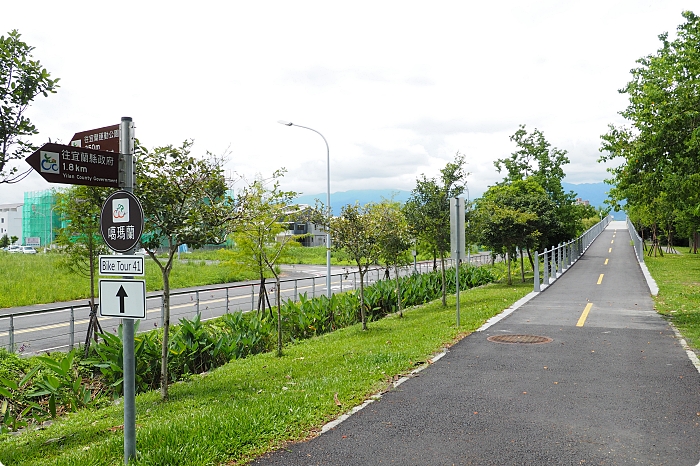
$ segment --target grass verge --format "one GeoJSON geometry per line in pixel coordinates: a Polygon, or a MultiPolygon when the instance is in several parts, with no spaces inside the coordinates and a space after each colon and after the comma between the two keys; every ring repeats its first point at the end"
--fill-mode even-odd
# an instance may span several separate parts
{"type": "Polygon", "coordinates": [[[680,331],[690,346],[697,350],[700,350],[700,255],[679,253],[681,254],[666,254],[662,257],[645,257],[645,262],[651,274],[659,286],[659,293],[655,300],[655,306],[658,312],[671,321],[680,331]]]}
{"type": "MultiPolygon", "coordinates": [[[[511,285],[493,284],[461,293],[461,327],[456,329],[454,296],[443,309],[439,301],[407,310],[403,319],[392,316],[370,324],[366,333],[357,325],[286,347],[282,359],[269,353],[234,361],[212,372],[172,386],[168,403],[161,403],[157,391],[137,396],[137,447],[141,456],[133,465],[193,465],[242,464],[287,442],[310,437],[323,424],[364,401],[370,394],[386,389],[392,376],[408,372],[445,346],[477,329],[481,324],[532,290],[530,282],[511,285]],[[338,407],[333,399],[336,394],[342,406],[338,407]]],[[[123,456],[122,405],[117,405],[95,411],[84,411],[70,415],[46,429],[0,437],[0,461],[6,465],[88,465],[121,464],[123,456]]]]}

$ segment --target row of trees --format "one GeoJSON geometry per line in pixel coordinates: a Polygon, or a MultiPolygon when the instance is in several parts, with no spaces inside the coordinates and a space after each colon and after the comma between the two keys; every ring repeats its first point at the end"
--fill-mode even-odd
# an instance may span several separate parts
{"type": "Polygon", "coordinates": [[[672,247],[674,235],[689,238],[692,250],[697,253],[700,223],[700,134],[700,18],[689,10],[682,13],[686,21],[677,28],[677,38],[670,40],[667,33],[659,35],[661,46],[656,52],[637,60],[638,66],[631,70],[632,79],[619,92],[628,96],[628,106],[620,113],[627,123],[622,125],[610,125],[607,133],[603,135],[600,161],[613,161],[620,162],[616,168],[608,169],[612,176],[607,182],[613,185],[610,194],[614,208],[618,210],[624,208],[632,221],[650,231],[652,244],[649,254],[659,251],[659,236],[664,233],[672,247]]]}

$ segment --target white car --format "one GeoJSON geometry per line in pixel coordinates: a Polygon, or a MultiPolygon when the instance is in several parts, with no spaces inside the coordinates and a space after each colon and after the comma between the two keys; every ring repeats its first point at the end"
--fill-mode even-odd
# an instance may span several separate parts
{"type": "Polygon", "coordinates": [[[11,245],[6,248],[6,250],[7,252],[12,253],[17,253],[21,252],[21,246],[17,245],[11,245]]]}
{"type": "Polygon", "coordinates": [[[25,254],[35,254],[38,252],[33,247],[29,246],[21,246],[19,251],[17,252],[21,252],[25,254]]]}

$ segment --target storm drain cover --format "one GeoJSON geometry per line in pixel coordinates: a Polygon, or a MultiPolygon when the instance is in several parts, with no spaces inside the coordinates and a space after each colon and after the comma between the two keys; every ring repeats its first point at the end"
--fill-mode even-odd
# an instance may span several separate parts
{"type": "Polygon", "coordinates": [[[488,341],[499,343],[514,344],[540,344],[549,343],[553,341],[552,339],[547,337],[534,335],[521,335],[507,334],[505,335],[495,335],[487,338],[488,341]]]}

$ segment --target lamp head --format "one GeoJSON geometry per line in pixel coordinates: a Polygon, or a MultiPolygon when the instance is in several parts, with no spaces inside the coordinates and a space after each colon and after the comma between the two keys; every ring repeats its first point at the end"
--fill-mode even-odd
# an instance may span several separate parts
{"type": "Polygon", "coordinates": [[[287,126],[292,126],[293,124],[294,123],[283,120],[278,120],[278,123],[287,126]]]}

